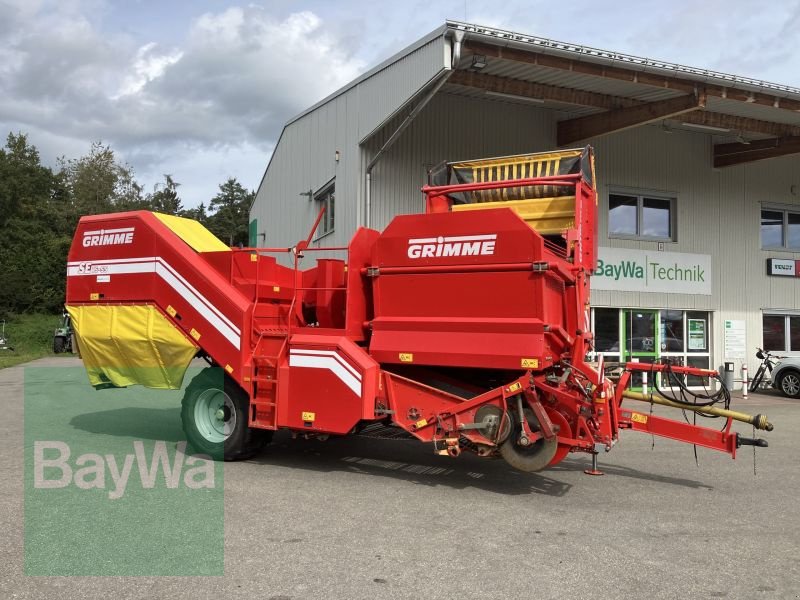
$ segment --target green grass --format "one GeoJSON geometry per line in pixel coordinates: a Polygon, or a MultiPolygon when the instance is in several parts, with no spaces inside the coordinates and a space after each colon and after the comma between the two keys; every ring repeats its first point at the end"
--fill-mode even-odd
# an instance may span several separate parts
{"type": "MultiPolygon", "coordinates": [[[[46,356],[55,356],[52,351],[54,330],[60,325],[61,319],[60,315],[38,314],[30,314],[26,315],[19,315],[8,320],[5,326],[5,333],[9,344],[14,350],[0,350],[0,369],[12,366],[46,356]]],[[[70,354],[61,354],[57,356],[70,356],[70,354]]]]}

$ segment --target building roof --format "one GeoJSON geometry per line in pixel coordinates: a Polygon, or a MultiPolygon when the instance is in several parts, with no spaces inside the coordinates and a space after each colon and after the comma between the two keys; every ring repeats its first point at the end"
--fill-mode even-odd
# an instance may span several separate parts
{"type": "Polygon", "coordinates": [[[440,92],[506,102],[534,102],[557,113],[559,146],[565,146],[600,135],[657,121],[670,128],[696,128],[714,134],[716,142],[734,142],[715,145],[715,166],[725,166],[800,152],[800,88],[761,80],[580,45],[464,22],[450,20],[288,121],[287,126],[367,80],[439,37],[443,44],[459,30],[465,34],[461,59],[440,92]],[[480,57],[482,66],[476,68],[475,57],[480,57]]]}
{"type": "Polygon", "coordinates": [[[703,68],[692,67],[678,64],[575,44],[468,23],[450,20],[445,23],[448,29],[461,30],[473,37],[477,36],[492,43],[534,51],[540,53],[573,58],[590,63],[625,68],[641,72],[657,73],[685,78],[700,83],[712,83],[731,88],[770,93],[778,97],[790,97],[800,100],[800,88],[747,77],[718,72],[703,68]]]}

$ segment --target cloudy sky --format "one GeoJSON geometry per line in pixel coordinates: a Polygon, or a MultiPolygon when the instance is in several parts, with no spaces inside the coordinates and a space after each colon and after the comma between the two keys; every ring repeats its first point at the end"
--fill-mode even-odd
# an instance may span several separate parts
{"type": "Polygon", "coordinates": [[[233,175],[247,186],[256,189],[284,121],[450,18],[572,42],[800,86],[800,45],[795,43],[800,26],[800,0],[770,2],[742,0],[639,0],[628,2],[506,0],[501,3],[483,0],[311,1],[274,0],[250,3],[220,0],[0,0],[0,132],[26,132],[47,163],[54,165],[58,156],[77,157],[86,153],[92,141],[108,142],[148,189],[167,172],[182,184],[180,191],[186,205],[193,206],[212,197],[223,180],[233,175]]]}

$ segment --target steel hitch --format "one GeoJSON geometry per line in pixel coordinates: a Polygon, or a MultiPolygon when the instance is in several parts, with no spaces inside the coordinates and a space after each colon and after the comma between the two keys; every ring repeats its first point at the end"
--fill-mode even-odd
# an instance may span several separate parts
{"type": "Polygon", "coordinates": [[[739,448],[745,446],[768,447],[768,441],[764,439],[760,438],[751,438],[743,437],[737,434],[736,443],[736,447],[739,448]]]}

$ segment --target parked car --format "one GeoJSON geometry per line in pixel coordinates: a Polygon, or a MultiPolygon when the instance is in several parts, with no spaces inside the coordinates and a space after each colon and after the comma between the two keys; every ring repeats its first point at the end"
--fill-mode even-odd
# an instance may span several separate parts
{"type": "Polygon", "coordinates": [[[800,357],[795,356],[780,358],[773,368],[771,380],[772,386],[788,397],[795,398],[800,398],[800,357]]]}

